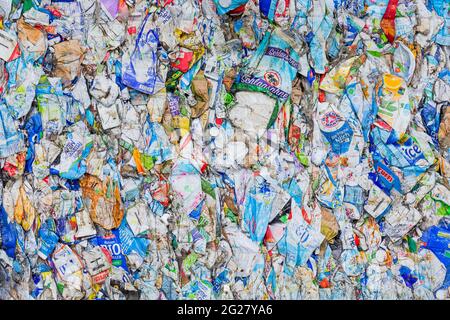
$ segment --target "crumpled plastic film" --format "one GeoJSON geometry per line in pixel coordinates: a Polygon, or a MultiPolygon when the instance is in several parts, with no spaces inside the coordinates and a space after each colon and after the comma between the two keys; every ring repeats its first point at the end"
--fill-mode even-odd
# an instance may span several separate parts
{"type": "Polygon", "coordinates": [[[0,299],[86,299],[90,300],[143,299],[450,299],[450,1],[444,0],[164,0],[0,0],[0,299]]]}

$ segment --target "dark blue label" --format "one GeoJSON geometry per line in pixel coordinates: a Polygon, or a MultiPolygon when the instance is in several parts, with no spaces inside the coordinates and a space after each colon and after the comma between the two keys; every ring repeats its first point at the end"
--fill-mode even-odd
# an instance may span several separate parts
{"type": "Polygon", "coordinates": [[[346,121],[343,126],[335,131],[328,132],[322,131],[323,134],[331,145],[333,152],[337,154],[341,154],[346,153],[349,149],[350,145],[353,135],[353,131],[346,121]]]}

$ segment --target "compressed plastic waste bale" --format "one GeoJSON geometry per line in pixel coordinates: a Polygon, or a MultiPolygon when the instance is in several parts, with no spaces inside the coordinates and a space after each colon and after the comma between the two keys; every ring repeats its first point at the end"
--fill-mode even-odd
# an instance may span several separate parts
{"type": "Polygon", "coordinates": [[[450,291],[450,37],[449,2],[444,0],[338,0],[221,0],[205,1],[183,0],[159,1],[137,0],[0,0],[0,299],[72,300],[191,299],[351,299],[450,300],[450,291]]]}

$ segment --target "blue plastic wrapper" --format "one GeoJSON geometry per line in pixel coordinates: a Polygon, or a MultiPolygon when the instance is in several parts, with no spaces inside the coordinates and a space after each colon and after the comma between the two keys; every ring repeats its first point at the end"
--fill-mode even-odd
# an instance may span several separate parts
{"type": "Polygon", "coordinates": [[[450,237],[450,228],[448,224],[444,222],[437,226],[432,226],[422,235],[421,240],[423,242],[422,246],[432,251],[444,265],[447,269],[446,277],[441,287],[446,288],[450,286],[450,259],[449,255],[450,237]]]}
{"type": "Polygon", "coordinates": [[[23,134],[19,131],[17,129],[13,119],[6,105],[0,102],[0,120],[2,124],[0,131],[0,157],[4,158],[16,153],[19,152],[23,145],[23,134]]]}
{"type": "Polygon", "coordinates": [[[259,242],[263,239],[269,220],[271,209],[272,198],[276,195],[271,189],[269,184],[263,180],[255,181],[255,185],[251,188],[250,193],[246,200],[244,214],[243,218],[250,236],[252,240],[259,242]]]}
{"type": "Polygon", "coordinates": [[[444,0],[431,0],[427,2],[428,4],[428,8],[434,10],[438,15],[444,19],[444,24],[436,36],[436,42],[442,45],[446,46],[450,45],[450,33],[449,29],[450,25],[450,15],[448,9],[448,2],[444,0]]]}
{"type": "Polygon", "coordinates": [[[159,42],[158,30],[151,28],[150,15],[147,15],[136,39],[135,47],[130,57],[130,60],[122,64],[122,83],[127,86],[148,94],[153,94],[155,93],[164,87],[164,81],[158,73],[157,65],[158,61],[157,53],[159,42]]]}
{"type": "Polygon", "coordinates": [[[59,238],[56,232],[56,225],[52,219],[47,219],[39,231],[40,242],[39,253],[40,256],[45,259],[51,255],[55,248],[58,242],[59,238]]]}
{"type": "Polygon", "coordinates": [[[9,257],[15,258],[16,244],[17,235],[16,234],[16,230],[14,224],[8,221],[8,217],[6,212],[2,206],[0,210],[1,218],[0,223],[1,223],[0,227],[1,233],[1,246],[3,250],[5,250],[9,257]]]}
{"type": "Polygon", "coordinates": [[[32,165],[35,157],[34,150],[34,144],[39,142],[41,138],[42,132],[42,124],[40,114],[36,113],[31,117],[25,125],[25,129],[27,130],[28,142],[30,147],[27,152],[26,162],[25,167],[26,172],[32,172],[32,165]]]}

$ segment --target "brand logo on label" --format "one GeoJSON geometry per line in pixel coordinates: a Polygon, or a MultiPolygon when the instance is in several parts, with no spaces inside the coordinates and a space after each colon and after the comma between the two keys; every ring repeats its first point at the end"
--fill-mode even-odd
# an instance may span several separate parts
{"type": "Polygon", "coordinates": [[[269,71],[265,73],[264,76],[265,81],[271,85],[276,87],[279,86],[280,82],[280,77],[278,73],[274,71],[269,71]]]}
{"type": "Polygon", "coordinates": [[[406,145],[401,146],[401,149],[406,156],[411,160],[413,160],[422,155],[422,151],[421,150],[417,144],[414,143],[410,146],[404,146],[406,145]]]}
{"type": "Polygon", "coordinates": [[[338,124],[340,116],[336,113],[337,112],[331,111],[323,115],[323,116],[321,119],[322,125],[327,128],[332,128],[336,126],[338,124]]]}
{"type": "Polygon", "coordinates": [[[392,183],[393,179],[393,177],[387,172],[382,168],[380,167],[378,167],[377,172],[381,174],[381,176],[382,176],[390,183],[392,183]]]}

